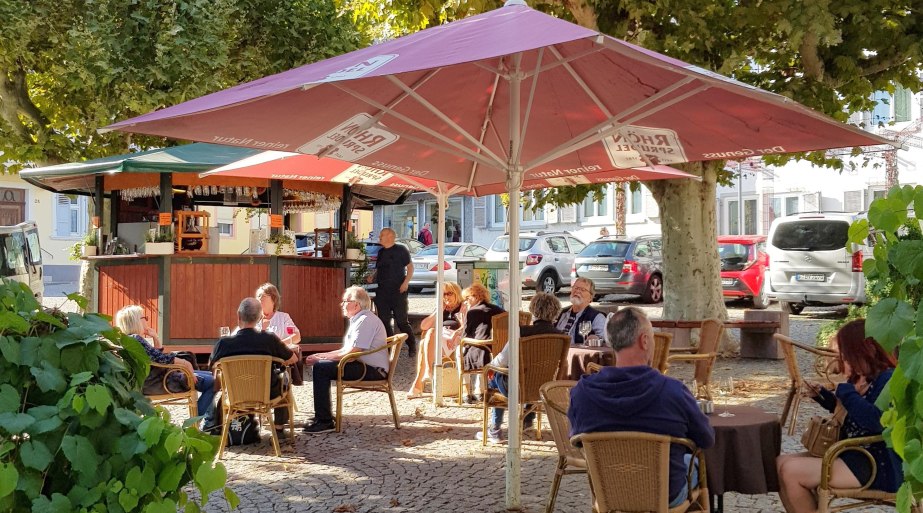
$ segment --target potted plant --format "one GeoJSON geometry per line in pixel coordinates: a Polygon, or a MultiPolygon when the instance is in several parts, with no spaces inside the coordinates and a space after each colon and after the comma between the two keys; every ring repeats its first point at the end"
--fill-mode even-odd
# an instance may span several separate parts
{"type": "Polygon", "coordinates": [[[71,246],[69,259],[74,260],[78,260],[82,257],[95,256],[98,254],[98,233],[96,229],[90,229],[82,240],[71,246]]]}
{"type": "Polygon", "coordinates": [[[144,253],[151,255],[168,255],[174,253],[173,233],[171,227],[159,227],[149,230],[146,234],[145,241],[144,253]]]}
{"type": "Polygon", "coordinates": [[[361,260],[365,258],[364,245],[358,239],[353,232],[347,232],[346,257],[349,260],[361,260]]]}
{"type": "Polygon", "coordinates": [[[272,234],[264,241],[265,254],[276,255],[295,255],[294,241],[290,235],[280,231],[272,234]]]}

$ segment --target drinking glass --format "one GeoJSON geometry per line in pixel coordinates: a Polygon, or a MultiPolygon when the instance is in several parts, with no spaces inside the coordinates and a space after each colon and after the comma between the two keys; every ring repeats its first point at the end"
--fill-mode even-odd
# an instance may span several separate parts
{"type": "Polygon", "coordinates": [[[588,345],[586,338],[591,333],[593,328],[592,326],[592,322],[588,321],[584,321],[579,324],[578,331],[582,336],[584,345],[588,345]]]}
{"type": "Polygon", "coordinates": [[[724,400],[724,411],[718,415],[721,417],[732,417],[736,415],[728,411],[728,404],[729,398],[734,392],[734,385],[732,377],[729,377],[719,383],[719,394],[723,396],[724,400]]]}
{"type": "Polygon", "coordinates": [[[230,328],[227,326],[221,326],[219,329],[219,336],[222,337],[226,337],[230,335],[230,328]]]}

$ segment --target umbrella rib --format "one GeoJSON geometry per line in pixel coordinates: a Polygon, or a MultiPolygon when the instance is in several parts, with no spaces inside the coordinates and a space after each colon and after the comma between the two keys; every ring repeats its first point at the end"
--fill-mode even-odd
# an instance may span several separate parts
{"type": "MultiPolygon", "coordinates": [[[[382,110],[361,124],[356,130],[357,133],[365,130],[378,123],[381,118],[387,111],[382,110]]],[[[345,138],[319,152],[317,156],[321,158],[327,157],[343,144],[351,138],[345,138]]],[[[437,68],[424,75],[413,86],[418,87],[424,84],[438,72],[442,68],[437,68]]],[[[403,100],[408,97],[408,93],[402,93],[388,103],[389,107],[395,107],[403,100]]]]}
{"type": "Polygon", "coordinates": [[[394,84],[403,90],[406,94],[414,99],[430,112],[454,129],[466,139],[477,147],[481,152],[485,153],[494,160],[499,161],[499,157],[456,123],[417,92],[416,87],[412,89],[391,74],[386,77],[394,84]]]}
{"type": "MultiPolygon", "coordinates": [[[[495,74],[490,97],[485,112],[485,117],[481,127],[479,140],[482,146],[489,126],[493,128],[493,133],[497,136],[495,126],[491,121],[494,103],[496,96],[501,74],[495,74]]],[[[477,174],[478,166],[478,162],[473,161],[467,185],[470,190],[477,174]]],[[[503,146],[498,137],[498,146],[503,152],[503,146]]]]}
{"type": "Polygon", "coordinates": [[[521,155],[522,148],[525,140],[531,116],[537,85],[539,78],[539,72],[544,55],[544,47],[539,49],[539,51],[536,62],[536,70],[532,77],[528,101],[523,118],[524,119],[518,143],[518,147],[516,151],[516,155],[521,155]]]}
{"type": "Polygon", "coordinates": [[[550,50],[560,61],[561,64],[567,71],[578,85],[597,106],[603,113],[606,117],[611,118],[612,116],[611,112],[608,108],[590,88],[583,79],[570,64],[571,59],[569,60],[565,60],[558,50],[552,46],[550,50]]]}
{"type": "Polygon", "coordinates": [[[617,129],[638,120],[642,119],[708,88],[707,84],[672,99],[666,100],[648,110],[629,116],[631,114],[645,107],[662,100],[666,96],[694,81],[694,78],[687,78],[660,91],[641,102],[635,104],[614,116],[600,123],[526,164],[524,170],[529,170],[558,158],[565,154],[581,149],[606,137],[610,134],[600,137],[601,131],[609,127],[617,129]],[[613,119],[622,119],[622,121],[613,121],[613,119]]]}
{"type": "Polygon", "coordinates": [[[600,46],[586,50],[565,58],[560,55],[555,48],[553,44],[547,47],[557,55],[560,59],[538,69],[533,73],[527,73],[524,78],[529,78],[534,74],[536,75],[540,73],[548,71],[562,65],[566,65],[570,62],[577,60],[592,54],[598,53],[605,49],[604,47],[600,46]]]}
{"type": "MultiPolygon", "coordinates": [[[[414,120],[362,94],[345,87],[341,83],[337,83],[332,85],[363,102],[371,106],[384,111],[388,114],[453,147],[465,155],[466,159],[479,161],[489,166],[495,166],[499,163],[485,159],[480,155],[465,147],[457,142],[434,131],[414,120]]],[[[424,142],[420,139],[416,139],[416,142],[420,142],[426,146],[433,147],[432,143],[424,142]]],[[[382,128],[391,132],[396,133],[393,129],[382,126],[382,128]]]]}

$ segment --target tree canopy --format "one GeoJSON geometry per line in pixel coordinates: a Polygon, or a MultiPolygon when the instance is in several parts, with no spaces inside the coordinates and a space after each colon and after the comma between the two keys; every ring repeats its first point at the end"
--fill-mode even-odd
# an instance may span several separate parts
{"type": "Polygon", "coordinates": [[[0,3],[0,105],[0,148],[9,170],[14,171],[26,163],[53,163],[118,154],[134,146],[163,145],[163,139],[128,138],[123,134],[96,134],[99,127],[241,83],[355,49],[361,40],[348,15],[343,15],[330,0],[101,0],[32,0],[0,3]]]}

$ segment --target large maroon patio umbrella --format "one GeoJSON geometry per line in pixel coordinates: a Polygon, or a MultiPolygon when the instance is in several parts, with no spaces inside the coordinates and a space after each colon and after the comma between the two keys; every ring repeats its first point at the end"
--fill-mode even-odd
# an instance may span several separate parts
{"type": "MultiPolygon", "coordinates": [[[[504,8],[430,29],[245,84],[112,125],[109,129],[269,150],[289,151],[334,158],[414,177],[427,178],[464,187],[504,183],[510,194],[511,263],[518,262],[519,200],[523,180],[566,177],[599,170],[731,158],[887,143],[882,139],[837,122],[787,99],[530,9],[522,0],[510,0],[504,8]]],[[[511,421],[507,457],[507,509],[520,508],[519,467],[520,425],[511,421]]],[[[511,419],[518,416],[518,316],[510,315],[511,382],[510,389],[511,419]]],[[[510,309],[520,310],[520,266],[510,264],[510,309]]]]}

